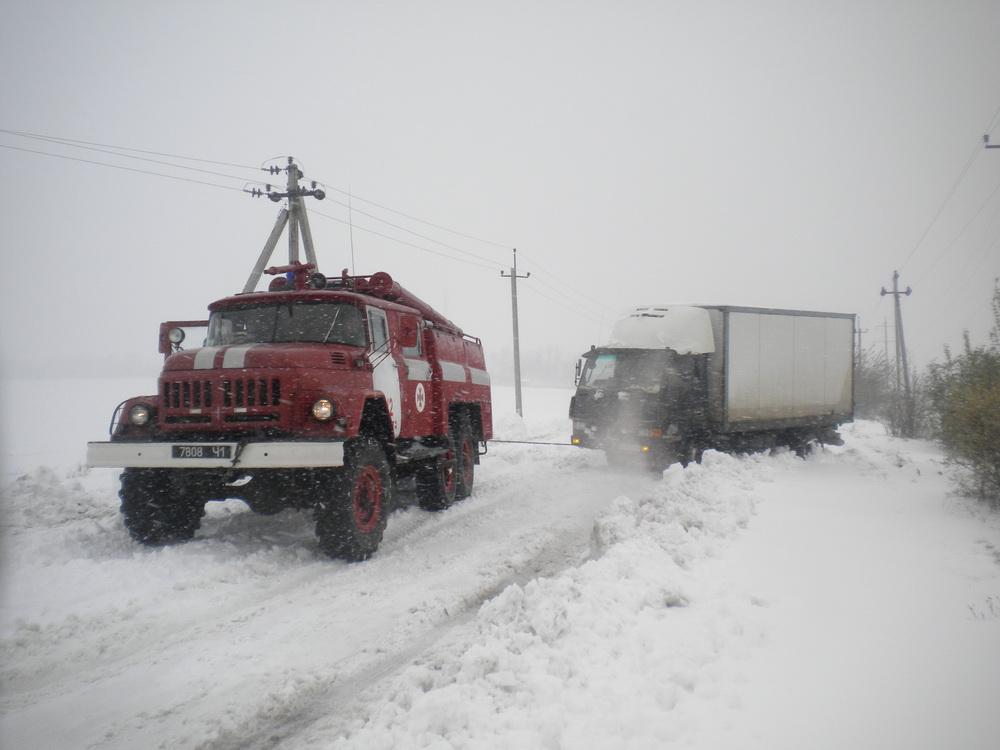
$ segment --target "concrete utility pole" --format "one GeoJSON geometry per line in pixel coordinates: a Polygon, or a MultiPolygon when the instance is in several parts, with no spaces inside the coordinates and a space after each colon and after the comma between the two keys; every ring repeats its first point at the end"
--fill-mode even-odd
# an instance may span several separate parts
{"type": "Polygon", "coordinates": [[[522,407],[520,365],[517,294],[517,278],[530,278],[530,272],[518,277],[516,262],[516,248],[513,248],[513,263],[509,275],[501,270],[500,275],[505,278],[509,276],[511,280],[512,313],[513,323],[513,341],[515,392],[515,407],[519,416],[523,416],[522,407]]]}
{"type": "Polygon", "coordinates": [[[883,328],[884,340],[884,357],[887,364],[888,362],[888,326],[886,318],[883,318],[883,323],[877,326],[883,328]]]}
{"type": "Polygon", "coordinates": [[[289,199],[289,206],[280,210],[272,231],[243,289],[243,293],[253,292],[267,264],[286,225],[289,229],[288,244],[289,265],[299,262],[299,241],[300,233],[305,250],[307,262],[318,268],[309,222],[302,198],[308,196],[321,200],[325,198],[325,192],[313,182],[311,190],[299,188],[298,180],[304,176],[292,158],[288,157],[287,168],[272,166],[264,170],[276,175],[282,171],[287,171],[286,193],[271,190],[271,185],[266,185],[266,190],[255,189],[247,191],[254,197],[265,195],[274,202],[278,202],[285,198],[289,199]]]}
{"type": "Polygon", "coordinates": [[[862,362],[863,354],[862,338],[862,334],[869,332],[869,329],[862,329],[860,316],[857,316],[856,323],[857,327],[855,331],[857,339],[857,349],[856,362],[859,366],[862,362]]]}
{"type": "Polygon", "coordinates": [[[881,296],[889,294],[894,296],[896,360],[897,368],[896,388],[898,393],[900,382],[900,364],[902,368],[902,376],[905,389],[905,396],[902,432],[904,436],[911,437],[913,432],[913,406],[908,366],[900,304],[900,296],[909,296],[913,290],[908,286],[904,292],[898,289],[899,272],[894,270],[893,279],[893,288],[891,292],[882,287],[881,296]]]}

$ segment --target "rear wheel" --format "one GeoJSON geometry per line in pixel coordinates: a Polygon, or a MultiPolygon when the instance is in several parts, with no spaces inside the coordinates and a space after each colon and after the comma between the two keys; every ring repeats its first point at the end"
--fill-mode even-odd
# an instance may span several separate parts
{"type": "Polygon", "coordinates": [[[477,449],[472,429],[466,418],[459,422],[454,441],[457,465],[456,488],[456,499],[463,499],[471,495],[473,490],[477,449]]]}
{"type": "Polygon", "coordinates": [[[810,432],[790,430],[785,434],[783,442],[794,452],[797,457],[804,458],[808,456],[812,451],[812,442],[813,436],[810,432]]]}
{"type": "Polygon", "coordinates": [[[165,545],[190,540],[194,535],[204,514],[205,499],[193,484],[184,481],[185,477],[176,471],[167,470],[127,468],[121,475],[120,499],[124,525],[133,539],[149,546],[165,545]]]}
{"type": "Polygon", "coordinates": [[[456,445],[454,439],[449,435],[446,453],[420,465],[416,472],[416,487],[418,502],[421,508],[431,511],[440,511],[449,507],[455,502],[458,482],[458,462],[456,458],[456,445]]]}
{"type": "Polygon", "coordinates": [[[393,486],[392,473],[383,448],[372,438],[362,438],[347,446],[344,469],[330,473],[326,481],[320,482],[320,491],[324,494],[316,506],[316,534],[321,548],[328,556],[353,561],[367,560],[377,549],[383,536],[391,501],[393,486]]]}

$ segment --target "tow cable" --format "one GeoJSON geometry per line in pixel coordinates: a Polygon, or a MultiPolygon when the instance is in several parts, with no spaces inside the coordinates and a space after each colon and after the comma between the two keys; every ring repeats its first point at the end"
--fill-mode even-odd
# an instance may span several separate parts
{"type": "Polygon", "coordinates": [[[562,446],[575,447],[572,443],[564,442],[550,442],[532,441],[500,440],[492,439],[488,442],[494,443],[511,444],[542,445],[562,446]]]}

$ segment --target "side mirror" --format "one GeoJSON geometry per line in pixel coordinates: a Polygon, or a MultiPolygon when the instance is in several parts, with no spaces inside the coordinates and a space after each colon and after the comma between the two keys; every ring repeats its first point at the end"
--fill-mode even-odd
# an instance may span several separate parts
{"type": "Polygon", "coordinates": [[[582,360],[578,360],[575,369],[574,384],[575,386],[579,384],[580,379],[582,371],[582,360]]]}

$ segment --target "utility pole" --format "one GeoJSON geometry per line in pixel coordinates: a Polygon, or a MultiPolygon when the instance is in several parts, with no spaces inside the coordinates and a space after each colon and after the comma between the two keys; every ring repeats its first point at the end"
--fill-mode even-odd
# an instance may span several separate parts
{"type": "Polygon", "coordinates": [[[300,235],[304,246],[307,260],[318,271],[318,267],[312,236],[303,197],[310,196],[320,200],[325,199],[325,192],[312,183],[312,189],[299,188],[298,180],[304,175],[294,162],[293,157],[287,157],[287,167],[270,166],[264,170],[275,176],[283,171],[287,172],[286,192],[273,191],[271,185],[266,185],[263,191],[257,188],[247,191],[254,197],[265,195],[274,202],[278,202],[285,198],[289,199],[288,207],[280,210],[274,226],[244,287],[243,293],[253,292],[267,264],[286,225],[289,229],[288,245],[289,265],[299,263],[299,241],[300,235]]]}
{"type": "Polygon", "coordinates": [[[869,329],[862,329],[860,317],[859,315],[856,320],[857,327],[855,331],[857,338],[857,349],[856,362],[858,365],[862,364],[863,355],[862,334],[869,332],[869,329]]]}
{"type": "Polygon", "coordinates": [[[908,286],[904,292],[898,289],[899,272],[894,270],[893,279],[893,288],[891,292],[882,287],[881,296],[891,294],[894,298],[895,324],[895,337],[897,370],[896,387],[898,392],[900,384],[900,363],[902,367],[902,376],[905,389],[905,401],[902,429],[903,436],[911,437],[913,432],[913,406],[903,328],[900,304],[900,296],[909,296],[913,290],[908,286]]]}
{"type": "Polygon", "coordinates": [[[519,342],[517,294],[517,278],[530,278],[530,272],[518,277],[516,262],[516,248],[513,248],[513,264],[508,274],[501,270],[500,275],[505,278],[509,276],[511,283],[512,314],[513,322],[513,344],[515,391],[515,407],[519,416],[523,416],[522,407],[519,342]]]}
{"type": "Polygon", "coordinates": [[[886,363],[888,363],[888,326],[886,318],[883,318],[883,323],[877,327],[883,328],[884,340],[884,358],[886,363]]]}

